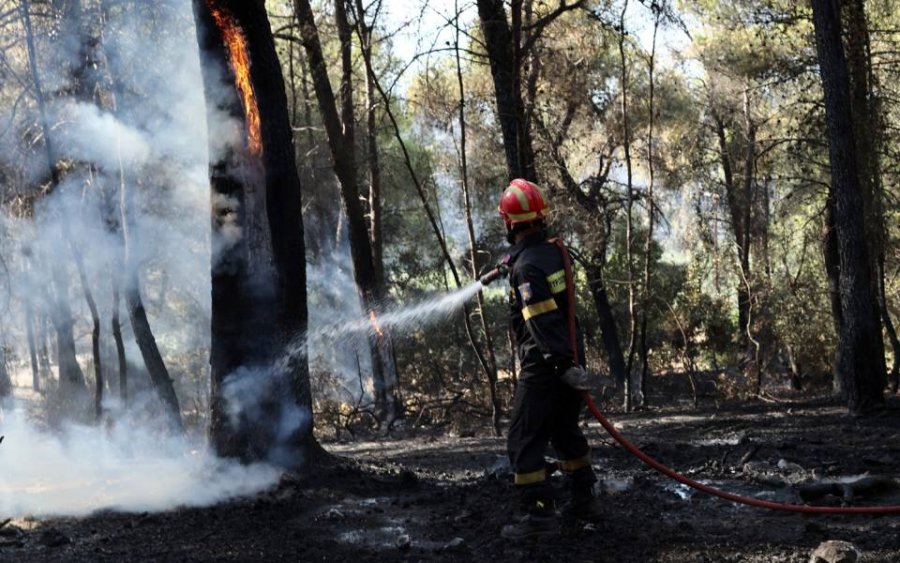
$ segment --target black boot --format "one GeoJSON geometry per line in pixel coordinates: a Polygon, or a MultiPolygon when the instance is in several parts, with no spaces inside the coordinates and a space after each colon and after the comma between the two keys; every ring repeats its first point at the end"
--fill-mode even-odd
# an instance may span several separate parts
{"type": "Polygon", "coordinates": [[[523,510],[525,514],[516,521],[503,527],[501,533],[502,537],[508,539],[519,539],[556,534],[559,530],[559,524],[554,505],[551,488],[547,482],[537,486],[523,486],[521,490],[523,510]]]}
{"type": "Polygon", "coordinates": [[[572,473],[569,477],[570,500],[562,509],[563,516],[567,519],[594,521],[602,515],[601,509],[594,490],[594,485],[597,480],[593,470],[588,466],[572,473]]]}

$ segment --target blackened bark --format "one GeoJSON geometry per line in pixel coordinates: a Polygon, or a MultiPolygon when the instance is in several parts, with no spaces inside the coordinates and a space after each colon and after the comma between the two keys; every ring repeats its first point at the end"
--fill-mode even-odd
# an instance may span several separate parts
{"type": "Polygon", "coordinates": [[[884,271],[886,228],[884,209],[884,187],[881,173],[880,158],[883,130],[878,99],[876,94],[872,67],[869,29],[863,0],[851,0],[842,3],[846,22],[847,61],[850,74],[851,113],[857,150],[856,154],[865,216],[866,239],[868,243],[872,277],[871,283],[877,299],[877,313],[883,324],[893,351],[894,360],[890,376],[892,381],[900,376],[900,344],[888,310],[884,279],[884,271]]]}
{"type": "Polygon", "coordinates": [[[52,375],[48,343],[49,333],[48,326],[50,322],[47,316],[40,314],[37,318],[37,331],[36,335],[38,346],[38,362],[40,369],[42,381],[48,381],[52,375]]]}
{"type": "Polygon", "coordinates": [[[841,38],[839,13],[834,0],[812,0],[812,7],[819,66],[825,98],[825,111],[831,167],[832,187],[840,264],[840,287],[842,320],[837,353],[837,370],[841,377],[851,414],[864,413],[884,404],[883,390],[885,382],[884,360],[880,345],[881,337],[876,298],[871,283],[871,265],[865,238],[863,193],[859,180],[849,96],[850,81],[841,38]]]}
{"type": "MultiPolygon", "coordinates": [[[[225,155],[211,154],[210,172],[213,236],[223,246],[213,255],[212,270],[211,414],[210,437],[218,454],[250,460],[268,458],[283,464],[297,463],[300,459],[317,460],[322,452],[312,434],[312,403],[306,347],[308,317],[301,189],[297,171],[285,87],[264,3],[235,0],[193,0],[199,47],[203,56],[226,71],[224,83],[221,74],[204,65],[202,70],[207,100],[221,100],[222,89],[236,90],[234,74],[212,9],[224,14],[223,21],[245,37],[250,65],[250,80],[259,114],[262,154],[251,154],[248,144],[225,155]],[[261,374],[251,382],[258,387],[251,392],[260,395],[259,410],[264,412],[242,412],[236,424],[229,419],[224,391],[228,378],[240,372],[261,374]],[[284,429],[279,427],[288,407],[299,405],[307,420],[284,429]],[[250,240],[240,234],[252,221],[259,222],[252,228],[267,231],[250,240]],[[251,209],[266,211],[251,217],[251,209]]],[[[244,110],[236,95],[221,108],[245,123],[244,110]]]]}
{"type": "Polygon", "coordinates": [[[139,268],[132,251],[133,243],[131,236],[133,221],[131,217],[133,206],[130,195],[131,191],[123,177],[120,187],[120,220],[121,240],[124,251],[124,261],[123,292],[127,310],[135,339],[146,367],[152,385],[161,402],[171,430],[179,433],[182,429],[181,413],[173,383],[159,349],[148,319],[141,294],[139,268]]]}

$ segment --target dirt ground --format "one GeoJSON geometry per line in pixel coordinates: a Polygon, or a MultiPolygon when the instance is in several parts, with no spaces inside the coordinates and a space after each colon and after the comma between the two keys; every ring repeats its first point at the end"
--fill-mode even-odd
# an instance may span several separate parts
{"type": "MultiPolygon", "coordinates": [[[[613,442],[596,423],[585,420],[600,481],[600,500],[606,512],[595,522],[566,523],[558,536],[512,543],[499,537],[500,528],[514,516],[517,507],[505,462],[503,438],[461,437],[422,432],[365,442],[325,444],[341,461],[326,470],[285,476],[275,490],[214,507],[145,514],[101,513],[79,519],[15,520],[0,529],[0,561],[460,561],[771,562],[808,562],[813,549],[825,540],[846,540],[856,545],[867,562],[900,562],[900,516],[804,516],[741,506],[690,491],[651,471],[613,442]]],[[[667,408],[610,416],[619,428],[646,452],[693,477],[736,492],[778,500],[799,501],[794,483],[862,475],[900,477],[900,400],[891,397],[886,410],[873,418],[849,418],[841,407],[826,399],[701,409],[667,408]]],[[[843,500],[836,492],[816,499],[818,504],[900,504],[900,490],[888,486],[843,500]]],[[[554,479],[563,498],[562,480],[554,479]]]]}

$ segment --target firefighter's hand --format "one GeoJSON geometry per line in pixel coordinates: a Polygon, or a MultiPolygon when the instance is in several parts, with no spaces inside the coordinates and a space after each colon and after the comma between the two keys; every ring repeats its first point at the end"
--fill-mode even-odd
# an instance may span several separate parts
{"type": "Polygon", "coordinates": [[[577,366],[573,366],[564,371],[561,377],[563,381],[572,388],[578,391],[590,391],[592,388],[590,378],[587,372],[582,368],[577,366]]]}

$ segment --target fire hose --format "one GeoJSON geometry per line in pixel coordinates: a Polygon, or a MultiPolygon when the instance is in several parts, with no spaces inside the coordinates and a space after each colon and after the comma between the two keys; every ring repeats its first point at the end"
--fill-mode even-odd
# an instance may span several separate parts
{"type": "MultiPolygon", "coordinates": [[[[582,398],[591,413],[607,433],[629,453],[658,472],[680,483],[699,491],[734,502],[750,506],[785,512],[812,514],[900,514],[900,505],[870,506],[811,506],[764,500],[731,493],[699,482],[681,474],[646,454],[622,435],[597,407],[589,391],[581,391],[582,398]]],[[[567,314],[569,338],[575,364],[580,363],[577,344],[574,279],[571,260],[568,250],[559,238],[549,240],[559,248],[563,258],[566,279],[568,308],[567,314]]],[[[504,263],[481,278],[481,282],[485,285],[506,274],[508,270],[504,263]]]]}

